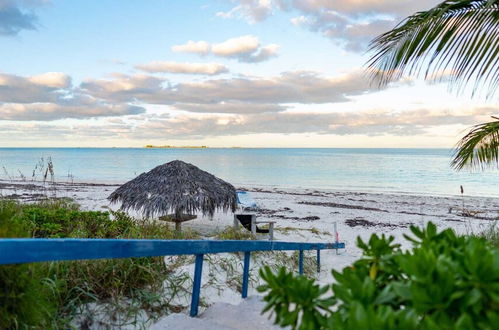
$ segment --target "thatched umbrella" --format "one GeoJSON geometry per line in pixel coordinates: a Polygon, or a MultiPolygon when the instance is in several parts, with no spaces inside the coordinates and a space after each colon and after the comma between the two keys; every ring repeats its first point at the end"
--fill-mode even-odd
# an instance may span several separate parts
{"type": "Polygon", "coordinates": [[[122,202],[121,209],[127,211],[131,209],[141,212],[147,217],[156,216],[166,216],[176,223],[176,229],[180,231],[180,223],[184,221],[194,219],[196,213],[200,212],[204,215],[212,216],[217,209],[234,212],[237,206],[237,196],[234,186],[191,164],[176,160],[156,167],[150,171],[139,176],[116,189],[108,198],[112,202],[122,202]]]}

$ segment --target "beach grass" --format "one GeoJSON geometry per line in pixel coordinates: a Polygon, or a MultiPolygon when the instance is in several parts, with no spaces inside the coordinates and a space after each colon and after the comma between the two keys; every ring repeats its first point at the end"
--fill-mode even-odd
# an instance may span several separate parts
{"type": "Polygon", "coordinates": [[[478,235],[479,236],[484,238],[491,242],[496,248],[499,248],[499,227],[497,223],[497,221],[494,221],[489,227],[478,235]]]}
{"type": "MultiPolygon", "coordinates": [[[[89,303],[106,303],[111,314],[124,306],[121,302],[125,300],[147,313],[150,319],[168,312],[170,297],[163,297],[159,294],[165,281],[175,282],[176,276],[174,269],[167,267],[162,257],[136,258],[36,263],[23,265],[0,266],[0,328],[29,328],[33,327],[52,328],[67,328],[82,306],[89,303]]],[[[138,221],[121,212],[81,211],[77,204],[68,199],[48,200],[34,204],[23,204],[8,200],[0,200],[0,237],[28,237],[51,238],[69,237],[92,238],[155,238],[170,239],[199,237],[194,231],[185,231],[179,236],[169,224],[157,221],[138,221]]]]}
{"type": "Polygon", "coordinates": [[[228,226],[223,230],[215,235],[215,238],[219,240],[255,240],[256,238],[252,233],[243,228],[241,228],[237,229],[232,226],[228,226]]]}

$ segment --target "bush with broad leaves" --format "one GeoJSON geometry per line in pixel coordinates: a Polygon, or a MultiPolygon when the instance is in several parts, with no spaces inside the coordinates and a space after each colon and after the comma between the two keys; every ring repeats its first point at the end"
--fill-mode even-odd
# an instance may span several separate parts
{"type": "Polygon", "coordinates": [[[499,250],[483,238],[467,236],[457,236],[450,228],[439,232],[434,224],[429,223],[425,229],[411,227],[412,236],[403,236],[413,244],[412,249],[404,251],[394,241],[394,237],[372,235],[367,243],[358,237],[357,244],[363,251],[363,257],[341,272],[333,271],[336,283],[324,286],[317,285],[314,280],[281,269],[276,275],[268,268],[261,269],[260,274],[266,283],[257,289],[265,295],[266,306],[263,312],[272,311],[275,316],[275,322],[282,326],[290,326],[294,329],[446,329],[499,329],[499,250]]]}

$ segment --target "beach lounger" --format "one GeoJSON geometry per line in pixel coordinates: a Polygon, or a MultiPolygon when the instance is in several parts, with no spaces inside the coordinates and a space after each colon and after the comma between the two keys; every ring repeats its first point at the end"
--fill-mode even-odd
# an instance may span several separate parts
{"type": "Polygon", "coordinates": [[[234,214],[234,227],[238,229],[239,222],[245,228],[250,231],[255,235],[258,233],[269,233],[269,240],[273,240],[273,233],[275,221],[257,221],[257,217],[255,213],[250,211],[258,209],[257,204],[253,201],[251,197],[247,192],[243,191],[238,191],[237,194],[238,203],[242,211],[234,214]],[[268,224],[270,228],[264,229],[258,227],[258,224],[268,224]]]}

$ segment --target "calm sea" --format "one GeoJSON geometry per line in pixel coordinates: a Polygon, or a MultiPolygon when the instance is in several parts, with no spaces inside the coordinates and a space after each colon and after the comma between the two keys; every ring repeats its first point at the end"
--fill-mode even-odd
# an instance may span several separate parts
{"type": "Polygon", "coordinates": [[[199,149],[89,148],[0,148],[0,164],[1,170],[0,179],[19,178],[22,174],[29,180],[37,163],[43,158],[51,157],[54,167],[56,180],[63,181],[71,180],[85,182],[122,183],[156,166],[172,160],[179,159],[193,164],[237,186],[252,185],[288,188],[334,189],[365,191],[404,192],[452,195],[459,194],[460,185],[463,185],[466,195],[499,196],[499,170],[489,170],[485,172],[455,171],[449,167],[452,151],[447,149],[199,149]]]}

